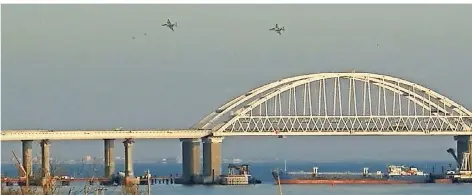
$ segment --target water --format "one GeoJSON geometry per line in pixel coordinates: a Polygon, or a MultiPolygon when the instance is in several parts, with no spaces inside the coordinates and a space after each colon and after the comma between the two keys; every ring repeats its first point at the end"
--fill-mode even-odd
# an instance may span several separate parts
{"type": "MultiPolygon", "coordinates": [[[[472,195],[472,184],[420,184],[416,185],[337,185],[333,186],[325,185],[283,185],[282,190],[284,195],[308,195],[312,194],[329,195],[472,195]]],[[[256,195],[274,195],[278,194],[278,187],[273,182],[270,171],[275,168],[284,168],[284,162],[276,163],[250,163],[250,169],[252,174],[264,183],[259,185],[239,186],[197,186],[165,185],[161,184],[153,185],[151,189],[152,194],[179,195],[189,194],[196,195],[218,195],[222,194],[227,195],[248,195],[252,194],[256,195]]],[[[310,171],[313,166],[318,166],[321,171],[356,171],[361,172],[363,167],[369,167],[371,171],[380,170],[384,171],[387,163],[323,163],[287,162],[287,169],[291,171],[301,170],[310,171]]],[[[134,164],[135,175],[142,175],[149,168],[153,175],[164,176],[181,172],[181,164],[134,164]]],[[[99,176],[103,174],[103,165],[56,165],[57,172],[82,177],[94,175],[94,169],[96,169],[95,174],[99,176]]],[[[413,162],[406,164],[418,167],[430,173],[434,166],[437,172],[441,172],[441,166],[449,167],[448,162],[413,162]]],[[[2,165],[2,172],[13,176],[17,171],[13,165],[2,165]]],[[[73,183],[72,187],[76,193],[82,194],[84,183],[73,183]]],[[[118,194],[122,191],[121,187],[107,187],[108,189],[105,194],[118,194]]],[[[123,170],[123,165],[118,163],[116,170],[123,170]]],[[[146,186],[141,186],[140,191],[146,192],[146,186]]],[[[227,164],[222,164],[223,170],[226,173],[227,164]]],[[[68,188],[64,187],[61,191],[68,192],[68,188]]]]}
{"type": "MultiPolygon", "coordinates": [[[[282,187],[283,195],[468,195],[472,194],[472,185],[468,184],[419,184],[417,185],[337,185],[333,186],[325,185],[283,185],[282,187]]],[[[260,185],[240,186],[194,186],[170,185],[153,185],[151,189],[151,194],[156,195],[236,195],[278,195],[278,186],[271,184],[258,184],[260,185]]],[[[104,194],[122,194],[120,187],[107,187],[108,189],[104,194]]],[[[76,183],[72,186],[74,193],[71,194],[83,194],[83,185],[76,183]]],[[[140,186],[140,192],[146,192],[146,186],[140,186]]],[[[60,191],[63,191],[66,195],[69,189],[65,188],[60,191]]]]}

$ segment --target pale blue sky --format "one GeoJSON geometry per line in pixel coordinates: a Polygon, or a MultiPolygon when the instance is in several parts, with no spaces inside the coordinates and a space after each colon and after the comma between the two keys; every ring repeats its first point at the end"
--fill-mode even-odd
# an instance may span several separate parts
{"type": "MultiPolygon", "coordinates": [[[[128,128],[188,128],[202,117],[233,97],[270,81],[295,75],[317,72],[357,70],[392,75],[421,84],[449,97],[468,108],[472,108],[471,74],[472,70],[472,28],[469,24],[472,17],[472,6],[467,5],[84,5],[2,5],[2,129],[39,128],[71,129],[110,128],[121,126],[128,128]],[[280,36],[268,31],[276,22],[286,27],[285,35],[280,36]],[[179,24],[175,32],[160,26],[168,17],[179,24]]],[[[260,156],[327,161],[349,159],[449,160],[446,148],[454,146],[452,137],[312,137],[295,138],[283,140],[272,138],[227,138],[224,143],[224,156],[235,156],[243,158],[254,158],[260,156]]],[[[53,142],[52,154],[64,159],[77,158],[87,155],[103,156],[102,141],[86,142],[53,142]]],[[[181,155],[178,140],[164,140],[144,141],[138,140],[136,144],[135,158],[139,159],[181,155]]],[[[9,158],[12,150],[20,150],[21,142],[2,143],[2,158],[9,158]]],[[[117,155],[122,156],[121,144],[117,141],[117,155]]],[[[38,143],[34,151],[39,152],[38,143]]]]}

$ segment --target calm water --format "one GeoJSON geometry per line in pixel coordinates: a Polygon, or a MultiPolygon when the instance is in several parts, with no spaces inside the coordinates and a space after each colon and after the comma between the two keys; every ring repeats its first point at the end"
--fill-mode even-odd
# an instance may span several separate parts
{"type": "MultiPolygon", "coordinates": [[[[353,186],[339,185],[332,186],[326,185],[283,185],[282,190],[284,195],[303,195],[307,194],[332,195],[472,195],[472,184],[421,184],[417,185],[351,185],[353,186]]],[[[152,194],[179,195],[187,194],[198,195],[207,195],[211,194],[220,195],[247,195],[251,194],[263,195],[278,194],[278,187],[272,184],[273,181],[270,175],[270,170],[274,168],[284,168],[284,163],[270,163],[260,164],[250,164],[250,169],[253,175],[262,180],[264,184],[245,186],[193,186],[171,185],[157,184],[151,187],[152,194]]],[[[369,167],[371,171],[378,170],[385,170],[386,163],[316,163],[316,166],[320,167],[320,171],[362,171],[362,167],[369,167]]],[[[181,165],[175,164],[135,164],[135,175],[139,175],[143,174],[145,170],[150,169],[153,175],[166,175],[180,173],[181,165]]],[[[103,170],[101,165],[57,165],[57,171],[69,174],[75,174],[76,178],[88,175],[93,175],[94,169],[96,175],[102,175],[103,170]]],[[[441,166],[450,167],[447,162],[414,162],[407,164],[421,168],[430,173],[434,165],[436,172],[441,172],[441,166]]],[[[287,163],[287,170],[310,170],[314,164],[310,163],[287,163]]],[[[2,172],[12,176],[16,173],[15,168],[11,165],[2,165],[2,172]]],[[[83,194],[83,183],[74,183],[72,187],[77,194],[83,194]]],[[[107,187],[108,189],[105,194],[118,194],[122,191],[120,187],[107,187]]],[[[117,170],[123,169],[123,165],[118,164],[117,170]]],[[[223,171],[226,171],[227,164],[223,164],[223,171]]],[[[142,186],[140,190],[145,191],[147,186],[142,186]]],[[[65,187],[64,192],[69,191],[65,187]]],[[[97,188],[96,186],[90,189],[97,188]]]]}

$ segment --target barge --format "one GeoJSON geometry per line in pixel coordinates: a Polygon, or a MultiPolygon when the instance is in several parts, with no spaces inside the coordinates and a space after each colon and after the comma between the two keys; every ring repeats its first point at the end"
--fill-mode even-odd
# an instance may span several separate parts
{"type": "Polygon", "coordinates": [[[380,171],[376,171],[375,173],[369,173],[369,168],[364,168],[362,173],[350,172],[318,172],[318,167],[313,167],[313,172],[306,172],[302,171],[296,172],[289,172],[281,170],[275,170],[271,172],[275,181],[281,184],[357,184],[404,184],[427,183],[431,180],[430,175],[422,171],[415,167],[389,165],[385,174],[380,171]]]}

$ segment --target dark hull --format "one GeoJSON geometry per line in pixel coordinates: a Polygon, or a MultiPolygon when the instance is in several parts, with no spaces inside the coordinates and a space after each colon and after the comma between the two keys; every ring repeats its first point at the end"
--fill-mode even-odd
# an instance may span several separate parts
{"type": "Polygon", "coordinates": [[[276,184],[280,181],[280,184],[342,184],[408,184],[427,183],[431,183],[431,179],[429,175],[392,175],[372,174],[367,175],[356,173],[320,173],[317,175],[312,174],[308,174],[305,172],[291,173],[283,171],[273,171],[272,174],[276,184]]]}
{"type": "Polygon", "coordinates": [[[468,178],[469,179],[463,179],[455,178],[454,180],[453,178],[453,183],[472,183],[472,179],[468,178]]]}
{"type": "Polygon", "coordinates": [[[432,175],[431,177],[432,183],[449,183],[447,184],[454,183],[472,183],[472,178],[455,178],[454,175],[439,174],[437,175],[432,175]]]}
{"type": "Polygon", "coordinates": [[[305,179],[288,179],[284,180],[280,180],[280,184],[330,184],[328,185],[337,184],[408,184],[423,183],[427,183],[425,182],[421,182],[402,180],[382,180],[362,179],[357,179],[353,180],[345,179],[309,179],[311,180],[305,179]]]}

